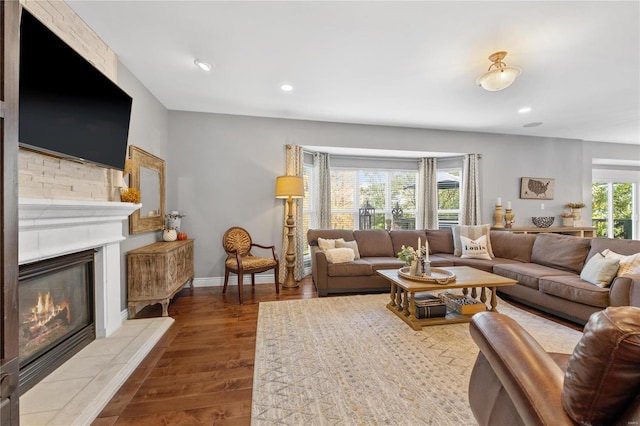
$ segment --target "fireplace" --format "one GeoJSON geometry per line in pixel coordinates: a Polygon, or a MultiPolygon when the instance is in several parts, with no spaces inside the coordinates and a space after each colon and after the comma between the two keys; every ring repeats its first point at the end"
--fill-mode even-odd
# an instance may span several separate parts
{"type": "Polygon", "coordinates": [[[20,272],[19,299],[21,346],[20,360],[21,364],[20,385],[21,393],[48,374],[42,364],[56,364],[49,371],[58,367],[67,354],[72,354],[89,341],[109,336],[121,326],[126,314],[122,307],[121,294],[121,259],[120,242],[124,240],[123,223],[140,204],[123,203],[21,198],[19,202],[19,256],[20,272]],[[40,341],[51,340],[60,353],[46,355],[40,341]],[[39,333],[43,325],[37,325],[37,321],[44,322],[54,330],[39,333]],[[57,288],[54,281],[62,281],[67,287],[57,288]],[[70,283],[76,279],[85,281],[84,285],[70,283]],[[86,301],[85,307],[76,308],[81,301],[86,301]],[[49,316],[44,313],[46,305],[50,311],[49,316]],[[50,267],[50,273],[44,273],[50,267]],[[44,318],[53,315],[52,319],[44,318]]]}
{"type": "Polygon", "coordinates": [[[20,370],[20,389],[22,393],[46,376],[96,338],[94,307],[94,250],[89,250],[20,266],[19,281],[19,348],[20,370]]]}

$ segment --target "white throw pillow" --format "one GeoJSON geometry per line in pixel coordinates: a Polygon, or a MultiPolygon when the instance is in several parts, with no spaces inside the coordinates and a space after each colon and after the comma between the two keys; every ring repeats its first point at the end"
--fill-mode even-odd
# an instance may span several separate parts
{"type": "Polygon", "coordinates": [[[626,256],[612,251],[606,248],[602,253],[605,258],[614,259],[618,259],[620,264],[619,268],[617,272],[617,276],[635,274],[640,274],[640,253],[635,254],[626,256]]]}
{"type": "Polygon", "coordinates": [[[604,288],[608,287],[613,279],[615,277],[620,265],[619,259],[607,258],[598,253],[596,253],[585,265],[580,274],[581,279],[598,286],[604,288]]]}
{"type": "Polygon", "coordinates": [[[356,241],[345,241],[341,239],[335,241],[335,247],[338,248],[348,248],[353,250],[354,254],[354,259],[360,259],[360,256],[358,246],[356,241]]]}
{"type": "Polygon", "coordinates": [[[336,240],[337,239],[330,239],[318,238],[318,246],[324,251],[329,250],[327,249],[332,249],[336,248],[336,241],[343,241],[345,240],[341,238],[336,240]]]}
{"type": "Polygon", "coordinates": [[[460,236],[461,242],[461,258],[473,258],[490,260],[492,259],[488,252],[487,238],[484,234],[475,240],[473,240],[464,236],[460,236]]]}
{"type": "Polygon", "coordinates": [[[459,256],[462,254],[461,241],[460,237],[463,236],[475,240],[484,235],[486,238],[487,252],[491,258],[495,257],[492,250],[490,238],[490,231],[491,225],[487,224],[482,225],[460,225],[452,227],[453,240],[454,244],[454,255],[459,256]]]}
{"type": "Polygon", "coordinates": [[[325,255],[329,263],[342,263],[349,262],[354,260],[354,251],[349,248],[333,248],[325,250],[325,255]]]}

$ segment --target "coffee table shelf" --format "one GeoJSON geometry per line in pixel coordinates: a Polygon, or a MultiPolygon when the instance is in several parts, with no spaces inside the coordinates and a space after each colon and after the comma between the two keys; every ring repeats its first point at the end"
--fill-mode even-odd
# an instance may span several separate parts
{"type": "Polygon", "coordinates": [[[484,271],[464,266],[456,267],[440,267],[456,275],[456,281],[444,284],[408,280],[399,275],[397,270],[378,270],[377,272],[391,282],[390,301],[387,305],[388,309],[393,312],[415,330],[421,330],[423,326],[427,326],[469,322],[473,315],[464,315],[449,311],[445,317],[428,318],[420,319],[416,318],[415,293],[429,291],[442,291],[452,289],[461,289],[463,294],[484,303],[488,310],[497,311],[497,303],[496,287],[514,285],[517,281],[484,271]],[[491,294],[487,299],[487,288],[491,294]]]}

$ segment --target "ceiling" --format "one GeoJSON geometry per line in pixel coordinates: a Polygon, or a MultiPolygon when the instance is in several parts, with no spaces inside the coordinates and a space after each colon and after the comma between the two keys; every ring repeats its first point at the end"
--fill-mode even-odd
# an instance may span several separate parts
{"type": "Polygon", "coordinates": [[[169,110],[178,110],[354,123],[523,135],[640,144],[640,2],[514,1],[335,2],[323,1],[244,2],[237,1],[67,1],[70,5],[118,55],[120,60],[169,110]],[[524,71],[512,86],[499,92],[488,92],[475,85],[476,78],[490,67],[489,54],[499,50],[509,51],[504,61],[524,71]],[[195,57],[213,64],[213,69],[207,73],[193,66],[195,57]],[[291,93],[279,90],[283,82],[295,86],[291,93]],[[531,107],[530,113],[518,113],[521,107],[531,107]],[[524,125],[542,122],[533,128],[524,125]]]}

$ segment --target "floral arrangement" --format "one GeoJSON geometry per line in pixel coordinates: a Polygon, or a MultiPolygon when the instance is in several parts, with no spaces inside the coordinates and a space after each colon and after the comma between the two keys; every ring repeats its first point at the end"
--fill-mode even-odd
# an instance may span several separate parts
{"type": "Polygon", "coordinates": [[[403,244],[401,247],[401,251],[397,253],[398,259],[404,261],[408,266],[414,260],[418,257],[424,256],[426,253],[426,247],[424,246],[420,247],[418,254],[415,249],[411,246],[405,247],[403,244]]]}
{"type": "Polygon", "coordinates": [[[585,204],[583,203],[568,203],[564,206],[567,208],[576,209],[581,209],[585,207],[585,204]]]}
{"type": "Polygon", "coordinates": [[[129,188],[121,190],[121,201],[124,202],[139,203],[141,199],[141,196],[140,191],[134,188],[129,188]]]}

